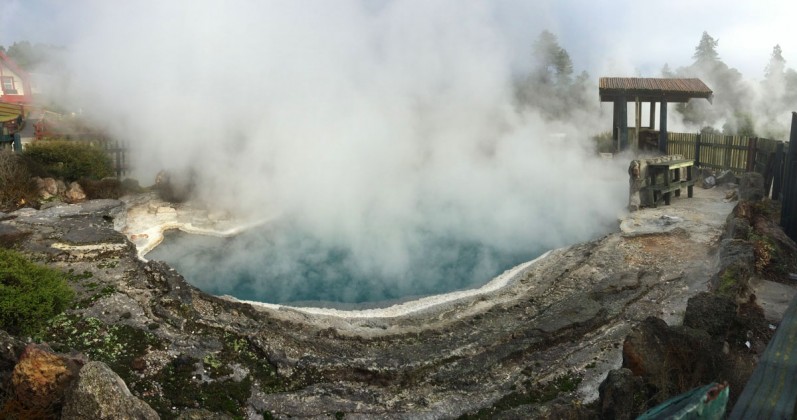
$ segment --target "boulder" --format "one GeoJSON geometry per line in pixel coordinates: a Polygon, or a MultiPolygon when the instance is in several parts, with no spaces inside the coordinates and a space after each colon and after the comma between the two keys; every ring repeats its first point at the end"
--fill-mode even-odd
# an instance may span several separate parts
{"type": "Polygon", "coordinates": [[[683,322],[683,325],[689,327],[706,331],[712,336],[724,339],[732,325],[736,317],[737,306],[735,301],[729,298],[706,292],[701,292],[688,300],[687,306],[683,322]]]}
{"type": "Polygon", "coordinates": [[[740,200],[757,201],[762,199],[767,195],[764,190],[764,179],[762,175],[754,172],[747,172],[741,176],[739,186],[738,193],[740,200]]]}
{"type": "Polygon", "coordinates": [[[749,281],[754,272],[756,259],[752,243],[746,240],[740,239],[723,239],[720,244],[719,270],[711,277],[710,284],[712,289],[722,294],[730,296],[745,296],[749,289],[749,281]]]}
{"type": "Polygon", "coordinates": [[[29,344],[23,352],[13,370],[11,380],[14,399],[22,406],[31,410],[49,410],[59,406],[62,401],[66,389],[76,377],[83,360],[79,358],[71,358],[55,354],[45,346],[33,344],[29,344]]]}
{"type": "Polygon", "coordinates": [[[102,362],[89,362],[80,370],[77,380],[66,396],[61,416],[63,420],[93,419],[97,420],[114,419],[159,419],[157,413],[146,403],[132,395],[123,380],[102,362]]]}
{"type": "Polygon", "coordinates": [[[76,182],[72,182],[64,194],[65,201],[72,204],[81,202],[86,200],[86,195],[81,186],[76,182]]]}
{"type": "Polygon", "coordinates": [[[635,160],[630,163],[628,170],[629,176],[629,198],[628,207],[629,211],[636,211],[640,208],[641,204],[640,190],[642,186],[643,182],[641,174],[641,165],[640,161],[635,160]]]}
{"type": "Polygon", "coordinates": [[[654,391],[650,402],[653,406],[693,388],[713,381],[723,367],[721,347],[704,331],[685,327],[669,327],[663,320],[653,317],[648,317],[627,336],[623,345],[623,367],[629,369],[635,376],[640,376],[647,386],[654,391]]]}
{"type": "Polygon", "coordinates": [[[25,349],[25,344],[18,339],[8,334],[6,331],[0,330],[0,395],[10,395],[12,392],[9,386],[13,369],[18,362],[19,357],[25,349]]]}
{"type": "Polygon", "coordinates": [[[609,371],[606,379],[599,385],[599,406],[601,418],[622,420],[627,419],[634,419],[640,414],[646,410],[645,402],[647,398],[645,391],[644,383],[641,377],[634,376],[631,370],[624,368],[609,371]]]}
{"type": "Polygon", "coordinates": [[[725,170],[716,176],[716,181],[717,185],[733,184],[737,182],[737,178],[733,172],[729,170],[725,170]]]}

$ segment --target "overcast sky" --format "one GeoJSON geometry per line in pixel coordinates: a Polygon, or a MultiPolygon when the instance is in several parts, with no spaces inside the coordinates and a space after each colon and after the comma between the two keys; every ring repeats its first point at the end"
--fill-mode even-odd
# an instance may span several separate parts
{"type": "MultiPolygon", "coordinates": [[[[599,1],[573,0],[539,1],[523,0],[492,0],[495,7],[495,18],[504,29],[520,64],[528,53],[529,45],[544,28],[556,34],[573,59],[576,70],[587,70],[595,78],[601,75],[658,76],[662,65],[666,62],[673,68],[690,64],[692,53],[704,30],[718,40],[720,57],[729,65],[738,69],[748,78],[760,78],[773,46],[780,43],[789,67],[797,66],[797,3],[786,0],[741,1],[737,0],[681,0],[655,1],[619,0],[599,1]]],[[[79,0],[0,0],[0,44],[7,46],[16,41],[26,40],[67,46],[83,24],[92,19],[95,2],[79,0]]],[[[388,0],[363,0],[368,6],[377,9],[388,0]]],[[[186,1],[187,8],[196,2],[186,1]]],[[[148,2],[140,2],[143,8],[148,2]]]]}

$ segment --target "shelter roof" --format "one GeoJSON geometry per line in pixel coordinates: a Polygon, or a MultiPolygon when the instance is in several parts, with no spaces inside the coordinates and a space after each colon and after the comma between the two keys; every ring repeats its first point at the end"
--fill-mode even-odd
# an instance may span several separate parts
{"type": "Polygon", "coordinates": [[[661,101],[674,102],[687,102],[693,98],[704,98],[711,102],[713,98],[713,92],[704,82],[696,78],[638,78],[616,77],[601,77],[599,81],[599,93],[601,102],[611,102],[624,98],[630,102],[637,98],[641,101],[648,102],[657,102],[661,101]]]}

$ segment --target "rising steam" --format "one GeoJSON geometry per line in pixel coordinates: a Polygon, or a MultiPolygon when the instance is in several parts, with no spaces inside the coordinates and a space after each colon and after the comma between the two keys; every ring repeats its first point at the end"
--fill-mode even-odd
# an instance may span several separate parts
{"type": "MultiPolygon", "coordinates": [[[[566,123],[546,121],[532,110],[517,111],[511,86],[518,56],[529,52],[511,49],[488,1],[343,1],[191,2],[190,7],[176,2],[98,2],[67,57],[72,77],[69,100],[132,146],[136,170],[144,183],[158,170],[193,168],[198,175],[199,198],[212,206],[229,209],[241,217],[256,219],[265,208],[276,209],[322,243],[348,251],[359,268],[377,278],[406,271],[428,235],[474,241],[510,251],[556,247],[593,237],[615,220],[625,201],[624,162],[609,163],[594,158],[588,135],[609,127],[611,119],[584,118],[566,123]]],[[[237,252],[234,263],[263,259],[256,246],[237,252]]],[[[285,258],[312,251],[294,248],[285,258]]]]}

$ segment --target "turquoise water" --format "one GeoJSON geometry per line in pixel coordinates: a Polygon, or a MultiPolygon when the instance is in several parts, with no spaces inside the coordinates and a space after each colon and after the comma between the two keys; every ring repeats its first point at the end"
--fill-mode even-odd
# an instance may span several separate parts
{"type": "MultiPolygon", "coordinates": [[[[358,256],[347,247],[332,245],[288,224],[253,229],[231,238],[223,238],[188,234],[177,231],[167,232],[164,242],[146,255],[147,259],[164,261],[176,269],[191,283],[206,292],[217,295],[230,295],[240,299],[272,303],[299,305],[323,305],[343,308],[376,307],[414,298],[481,286],[507,269],[540,255],[543,250],[535,249],[508,251],[476,242],[420,233],[403,256],[401,270],[384,269],[374,258],[358,256]]],[[[389,254],[382,254],[381,258],[392,258],[389,254]]]]}

